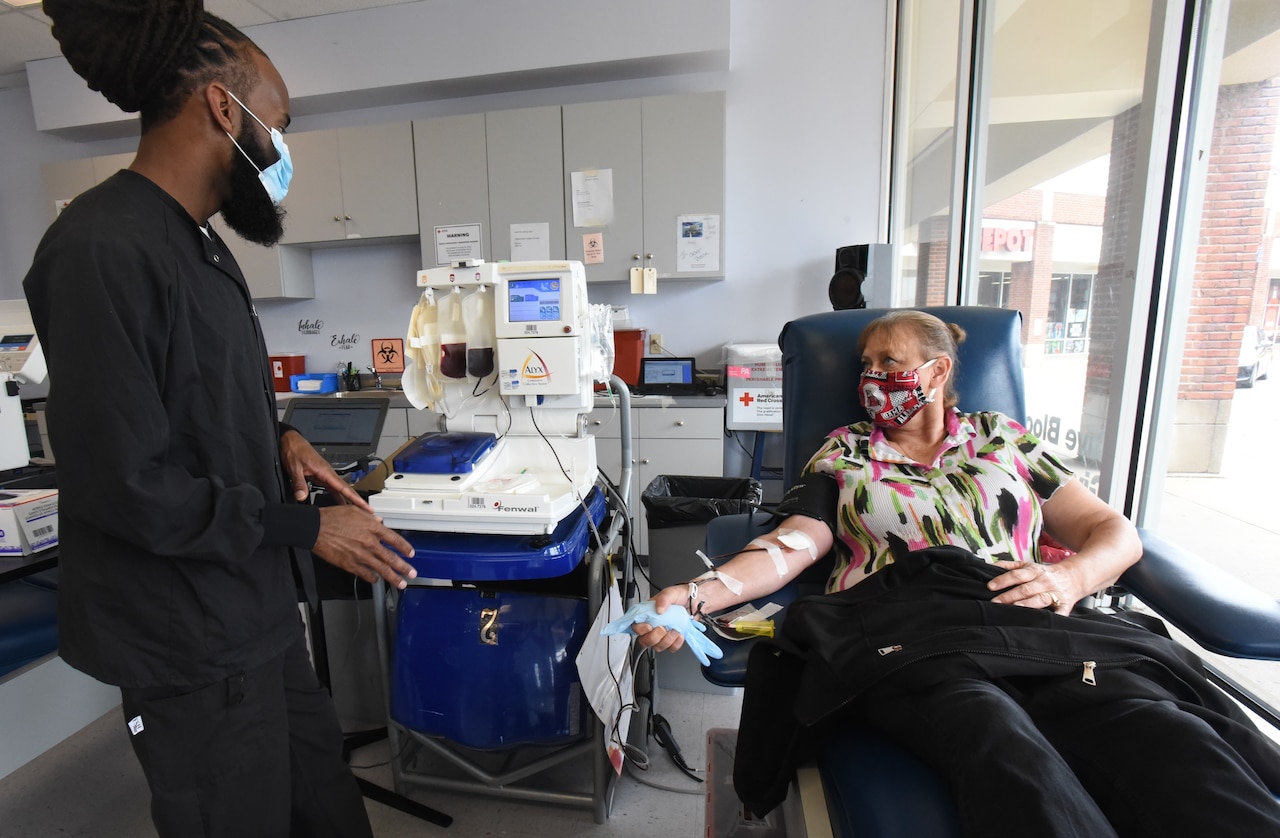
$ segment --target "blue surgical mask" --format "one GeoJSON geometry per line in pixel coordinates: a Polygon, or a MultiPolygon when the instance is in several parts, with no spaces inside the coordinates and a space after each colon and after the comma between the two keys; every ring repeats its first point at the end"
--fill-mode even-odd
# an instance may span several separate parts
{"type": "Polygon", "coordinates": [[[243,150],[233,136],[227,135],[250,163],[259,173],[259,179],[273,203],[279,205],[287,194],[293,170],[290,154],[279,129],[268,127],[233,94],[228,90],[228,94],[247,113],[265,129],[269,132],[273,146],[278,154],[278,160],[265,169],[259,169],[257,165],[243,150]]]}

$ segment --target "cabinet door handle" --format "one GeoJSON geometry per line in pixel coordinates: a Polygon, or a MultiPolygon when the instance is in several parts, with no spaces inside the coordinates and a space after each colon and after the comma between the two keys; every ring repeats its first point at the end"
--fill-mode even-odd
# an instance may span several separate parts
{"type": "Polygon", "coordinates": [[[337,215],[333,216],[333,221],[338,222],[342,221],[341,217],[337,215]]]}
{"type": "Polygon", "coordinates": [[[637,261],[641,258],[639,253],[634,253],[632,259],[633,257],[633,260],[637,261]]]}
{"type": "Polygon", "coordinates": [[[652,260],[654,257],[652,253],[647,253],[645,258],[648,260],[652,260]]]}
{"type": "Polygon", "coordinates": [[[344,215],[344,219],[349,221],[352,218],[348,215],[344,215]]]}
{"type": "Polygon", "coordinates": [[[599,420],[591,420],[591,424],[597,426],[601,425],[603,421],[599,420]]]}
{"type": "Polygon", "coordinates": [[[676,427],[682,427],[686,424],[684,420],[678,420],[674,423],[676,427]]]}

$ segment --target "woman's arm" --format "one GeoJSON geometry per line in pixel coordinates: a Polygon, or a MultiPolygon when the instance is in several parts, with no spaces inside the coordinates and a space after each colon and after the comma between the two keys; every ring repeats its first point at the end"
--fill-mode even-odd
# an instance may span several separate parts
{"type": "Polygon", "coordinates": [[[1075,480],[1068,480],[1042,505],[1045,527],[1054,538],[1076,553],[1058,564],[1034,564],[1023,562],[1002,562],[996,563],[1011,570],[989,582],[989,589],[1003,591],[994,602],[1040,608],[1053,606],[1058,613],[1067,614],[1079,600],[1115,583],[1124,571],[1139,560],[1142,548],[1136,530],[1130,522],[1075,480]]]}
{"type": "MultiPolygon", "coordinates": [[[[694,613],[713,613],[774,592],[796,577],[815,560],[825,555],[835,543],[830,529],[824,522],[802,515],[792,515],[785,519],[779,527],[754,541],[773,545],[777,548],[776,555],[764,549],[746,549],[716,568],[733,583],[741,583],[741,591],[736,593],[718,577],[697,583],[696,602],[689,602],[690,585],[685,583],[664,588],[654,598],[656,610],[661,613],[674,604],[691,607],[694,613]],[[804,535],[813,546],[812,554],[804,539],[786,535],[786,531],[795,531],[804,535]]],[[[684,641],[679,632],[637,623],[634,629],[641,645],[661,651],[679,649],[684,641]]]]}

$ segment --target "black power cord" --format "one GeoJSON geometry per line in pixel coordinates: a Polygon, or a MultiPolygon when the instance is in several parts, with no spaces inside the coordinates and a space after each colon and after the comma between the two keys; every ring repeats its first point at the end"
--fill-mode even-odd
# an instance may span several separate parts
{"type": "Polygon", "coordinates": [[[697,776],[684,760],[680,748],[676,742],[668,721],[661,714],[654,714],[653,719],[653,733],[656,740],[668,753],[674,763],[680,771],[693,780],[700,783],[705,782],[702,778],[697,776]]]}

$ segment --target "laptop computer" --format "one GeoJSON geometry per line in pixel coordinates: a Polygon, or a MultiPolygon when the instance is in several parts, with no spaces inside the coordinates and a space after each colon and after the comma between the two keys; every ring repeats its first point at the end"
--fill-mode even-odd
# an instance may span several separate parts
{"type": "Polygon", "coordinates": [[[700,386],[696,379],[695,359],[690,357],[655,356],[640,358],[640,370],[636,387],[632,388],[633,392],[639,395],[688,395],[700,393],[700,386]]]}
{"type": "Polygon", "coordinates": [[[296,397],[288,400],[283,421],[298,430],[328,462],[336,467],[348,465],[375,454],[388,409],[389,399],[384,397],[368,398],[344,398],[296,397]]]}

